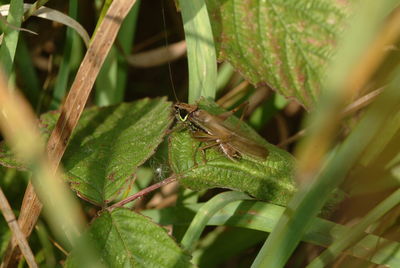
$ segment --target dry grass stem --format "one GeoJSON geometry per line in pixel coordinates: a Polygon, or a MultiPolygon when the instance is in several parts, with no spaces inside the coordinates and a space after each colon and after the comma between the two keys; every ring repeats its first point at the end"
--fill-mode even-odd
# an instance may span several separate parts
{"type": "Polygon", "coordinates": [[[20,249],[26,260],[29,266],[29,267],[33,268],[38,267],[35,261],[34,256],[30,248],[25,236],[21,230],[10,205],[8,201],[1,188],[0,189],[0,208],[6,221],[14,236],[20,249]]]}

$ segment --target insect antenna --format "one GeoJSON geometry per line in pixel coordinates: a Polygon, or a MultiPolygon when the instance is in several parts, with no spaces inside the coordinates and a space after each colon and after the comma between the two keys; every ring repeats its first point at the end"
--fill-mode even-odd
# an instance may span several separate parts
{"type": "MultiPolygon", "coordinates": [[[[167,32],[166,29],[166,24],[165,14],[164,1],[166,0],[162,0],[162,16],[164,29],[164,33],[165,45],[167,49],[169,45],[167,32]]],[[[176,92],[172,75],[172,71],[171,64],[170,60],[168,60],[168,64],[169,78],[171,83],[171,87],[173,91],[176,102],[179,102],[176,92]]]]}

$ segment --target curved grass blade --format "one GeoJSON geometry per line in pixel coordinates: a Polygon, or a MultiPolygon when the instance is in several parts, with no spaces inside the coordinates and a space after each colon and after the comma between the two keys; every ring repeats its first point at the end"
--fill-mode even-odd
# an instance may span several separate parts
{"type": "Polygon", "coordinates": [[[222,193],[214,197],[204,204],[193,219],[181,242],[183,247],[190,252],[195,248],[196,243],[209,220],[214,214],[228,204],[235,201],[242,200],[251,199],[248,195],[238,192],[231,191],[222,193]]]}
{"type": "Polygon", "coordinates": [[[184,26],[185,36],[187,47],[188,62],[189,66],[189,103],[193,103],[202,96],[205,97],[215,98],[217,83],[217,66],[216,55],[210,21],[206,5],[204,0],[193,1],[187,0],[179,0],[184,26]]]}
{"type": "MultiPolygon", "coordinates": [[[[209,226],[229,226],[245,228],[267,232],[271,232],[277,224],[285,209],[284,207],[264,202],[246,201],[237,201],[228,204],[210,218],[207,224],[209,226]]],[[[375,235],[368,234],[367,236],[349,249],[346,253],[357,258],[363,258],[370,255],[368,261],[378,264],[385,265],[391,267],[398,267],[400,264],[400,243],[395,241],[391,241],[375,235]]],[[[303,236],[302,241],[317,245],[324,247],[328,247],[346,231],[351,231],[351,227],[347,227],[321,218],[316,218],[310,225],[303,236]]],[[[159,210],[148,210],[142,211],[142,214],[152,218],[156,222],[162,225],[186,226],[190,224],[194,216],[202,207],[204,203],[166,208],[159,210]]]]}
{"type": "MultiPolygon", "coordinates": [[[[32,15],[34,16],[42,18],[53,21],[58,22],[74,29],[81,37],[85,43],[88,48],[90,39],[88,34],[86,30],[76,21],[70,17],[56,10],[49,8],[45,7],[41,7],[32,15]]],[[[2,5],[0,8],[0,12],[3,17],[9,14],[10,5],[2,5]]],[[[30,4],[24,4],[22,12],[27,11],[32,5],[30,4]]]]}

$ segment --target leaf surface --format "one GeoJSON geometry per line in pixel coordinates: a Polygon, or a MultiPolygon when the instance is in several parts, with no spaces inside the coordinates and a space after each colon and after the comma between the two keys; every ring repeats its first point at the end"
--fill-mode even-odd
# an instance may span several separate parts
{"type": "Polygon", "coordinates": [[[247,1],[229,0],[224,1],[206,0],[214,36],[220,60],[227,60],[248,80],[254,84],[267,84],[286,97],[291,97],[307,108],[312,108],[318,96],[327,63],[334,53],[338,35],[343,30],[346,16],[349,11],[349,1],[323,0],[316,1],[302,0],[291,0],[287,1],[279,0],[247,1]]]}
{"type": "MultiPolygon", "coordinates": [[[[163,228],[155,224],[145,217],[127,209],[117,209],[112,212],[105,212],[93,222],[88,231],[88,237],[101,257],[100,262],[106,267],[186,267],[192,267],[189,261],[190,256],[185,253],[167,233],[163,228]]],[[[67,259],[65,267],[81,267],[74,251],[67,259]]]]}
{"type": "MultiPolygon", "coordinates": [[[[72,136],[62,160],[66,178],[70,183],[72,188],[84,199],[95,204],[103,206],[111,201],[128,185],[133,182],[137,167],[146,161],[154,152],[156,148],[161,142],[172,121],[171,104],[164,98],[157,99],[144,99],[130,103],[126,103],[102,108],[94,107],[85,110],[72,136]]],[[[59,118],[59,112],[50,112],[41,116],[40,123],[40,129],[47,140],[59,118]]],[[[25,165],[16,159],[3,143],[0,149],[0,163],[5,166],[26,169],[25,165]]]]}
{"type": "MultiPolygon", "coordinates": [[[[240,123],[236,117],[227,118],[231,124],[236,125],[241,128],[241,132],[248,133],[249,137],[268,148],[269,154],[265,161],[256,160],[249,156],[243,155],[241,159],[234,161],[228,158],[215,146],[205,150],[205,158],[199,148],[205,145],[192,138],[189,130],[181,131],[176,131],[171,134],[169,142],[170,146],[169,156],[172,169],[179,178],[180,183],[185,187],[195,190],[201,190],[219,187],[236,190],[247,193],[257,198],[279,204],[285,204],[292,194],[296,189],[293,179],[294,159],[290,154],[268,143],[246,124],[240,123]]],[[[217,107],[215,103],[202,99],[199,104],[200,108],[205,109],[212,114],[219,114],[224,112],[221,108],[217,107]]]]}
{"type": "Polygon", "coordinates": [[[114,106],[90,109],[82,116],[79,127],[77,127],[63,159],[63,164],[72,188],[87,199],[95,203],[104,204],[109,202],[133,179],[136,168],[147,160],[154,152],[172,121],[169,102],[163,99],[145,99],[131,103],[125,103],[114,106]]]}

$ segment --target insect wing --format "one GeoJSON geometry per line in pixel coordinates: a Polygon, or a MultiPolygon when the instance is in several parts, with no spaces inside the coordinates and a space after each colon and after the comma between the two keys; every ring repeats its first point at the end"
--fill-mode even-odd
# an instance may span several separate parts
{"type": "Polygon", "coordinates": [[[242,136],[236,135],[238,134],[233,134],[228,143],[231,146],[241,154],[243,155],[243,154],[251,156],[257,158],[261,160],[265,160],[267,158],[268,154],[268,149],[263,146],[258,144],[251,140],[242,136]]]}
{"type": "Polygon", "coordinates": [[[195,133],[194,135],[196,139],[203,141],[215,141],[216,143],[220,143],[221,148],[226,155],[230,158],[237,152],[242,155],[244,154],[264,161],[268,155],[268,149],[249,138],[250,133],[241,128],[239,124],[234,125],[224,116],[213,115],[202,109],[198,109],[197,105],[193,105],[182,103],[175,104],[175,108],[178,113],[181,120],[190,122],[189,125],[195,133]]]}
{"type": "Polygon", "coordinates": [[[248,137],[251,134],[243,129],[241,124],[231,123],[230,121],[224,120],[221,124],[225,129],[231,133],[231,136],[228,143],[240,153],[255,157],[261,160],[265,160],[268,155],[268,149],[248,137]]]}

